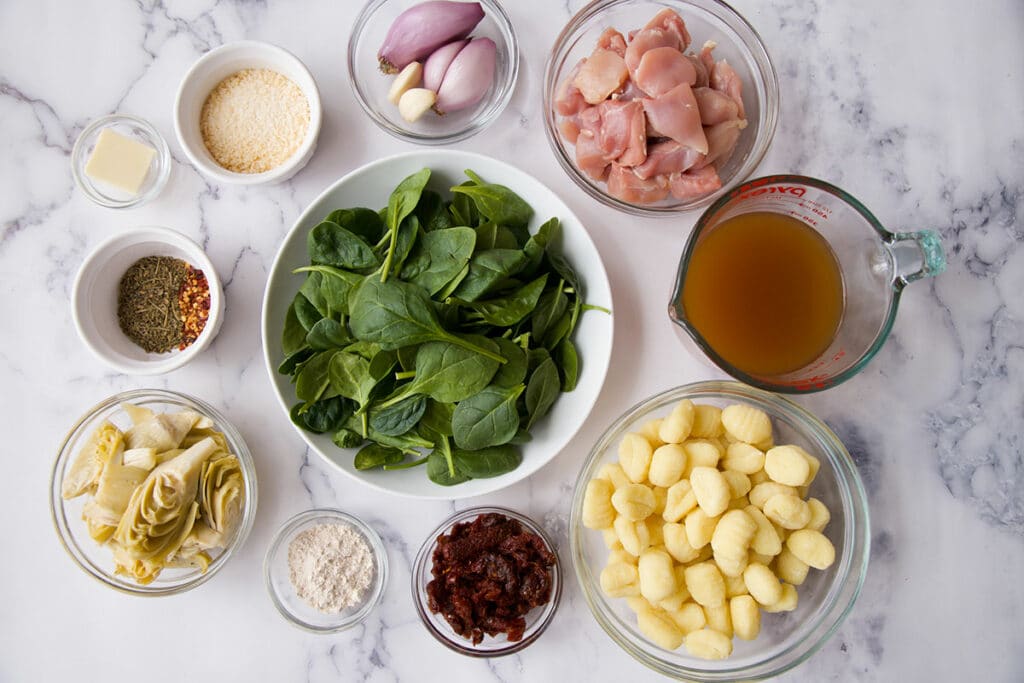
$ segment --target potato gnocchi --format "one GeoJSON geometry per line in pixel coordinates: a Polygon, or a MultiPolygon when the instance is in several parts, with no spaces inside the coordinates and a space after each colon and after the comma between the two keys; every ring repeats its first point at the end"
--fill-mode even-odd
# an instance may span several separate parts
{"type": "Polygon", "coordinates": [[[610,554],[600,577],[601,589],[610,597],[624,598],[637,617],[638,629],[657,645],[670,651],[684,646],[693,657],[722,660],[731,654],[733,638],[755,640],[761,631],[761,613],[789,612],[798,606],[798,591],[811,568],[825,570],[835,562],[835,548],[823,532],[832,515],[818,498],[808,498],[808,490],[820,467],[820,460],[796,445],[775,445],[770,417],[754,406],[736,403],[723,409],[682,400],[664,417],[647,421],[620,441],[617,462],[603,464],[584,492],[582,519],[584,526],[601,532],[610,554]]]}

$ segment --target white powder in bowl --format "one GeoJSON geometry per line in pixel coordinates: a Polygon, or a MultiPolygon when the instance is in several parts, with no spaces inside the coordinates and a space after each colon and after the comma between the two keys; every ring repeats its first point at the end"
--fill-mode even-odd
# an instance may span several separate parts
{"type": "Polygon", "coordinates": [[[297,595],[310,606],[324,613],[336,613],[359,604],[373,577],[374,567],[373,553],[363,535],[347,524],[319,524],[301,531],[291,542],[288,551],[289,577],[297,595]]]}

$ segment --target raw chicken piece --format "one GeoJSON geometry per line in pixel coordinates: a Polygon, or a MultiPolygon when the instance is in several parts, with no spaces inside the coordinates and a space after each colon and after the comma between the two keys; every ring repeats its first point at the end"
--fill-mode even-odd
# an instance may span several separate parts
{"type": "Polygon", "coordinates": [[[616,161],[620,165],[631,166],[643,163],[646,157],[646,124],[642,102],[634,100],[627,102],[606,101],[598,107],[601,118],[600,128],[597,139],[606,161],[616,161]]]}
{"type": "Polygon", "coordinates": [[[655,28],[640,30],[631,38],[626,50],[624,58],[627,67],[631,75],[638,67],[642,57],[647,51],[661,47],[669,47],[679,50],[680,46],[678,37],[671,33],[655,28]]]}
{"type": "Polygon", "coordinates": [[[746,127],[747,121],[740,119],[734,119],[703,129],[708,143],[708,154],[696,167],[702,167],[713,165],[717,168],[731,156],[741,132],[746,127]]]}
{"type": "Polygon", "coordinates": [[[609,27],[598,37],[597,48],[614,52],[620,56],[624,56],[626,49],[626,41],[620,32],[613,28],[609,27]]]}
{"type": "Polygon", "coordinates": [[[608,176],[607,189],[610,195],[628,203],[641,204],[647,204],[661,201],[668,196],[669,188],[666,176],[659,176],[646,180],[640,178],[629,168],[619,164],[613,164],[608,176]]]}
{"type": "Polygon", "coordinates": [[[600,133],[601,125],[601,115],[599,107],[595,106],[587,106],[577,115],[576,120],[581,132],[587,132],[597,140],[600,133]]]}
{"type": "MultiPolygon", "coordinates": [[[[690,170],[683,173],[674,173],[669,176],[668,183],[672,196],[680,200],[688,200],[697,198],[719,189],[722,184],[717,172],[713,166],[708,166],[699,170],[690,170]]],[[[611,177],[609,177],[609,188],[611,183],[611,177]]]]}
{"type": "Polygon", "coordinates": [[[669,32],[677,36],[680,43],[679,50],[684,52],[691,42],[691,37],[687,30],[684,20],[676,12],[669,8],[665,8],[660,11],[645,25],[644,29],[653,28],[658,28],[669,32]]]}
{"type": "Polygon", "coordinates": [[[703,126],[711,126],[739,118],[739,110],[735,101],[726,94],[707,87],[698,87],[693,90],[700,114],[701,121],[703,126]]]}
{"type": "Polygon", "coordinates": [[[645,180],[655,176],[683,172],[702,161],[704,156],[692,148],[684,146],[673,140],[667,140],[650,145],[647,150],[647,156],[644,162],[633,169],[634,173],[640,178],[645,180]]]}
{"type": "Polygon", "coordinates": [[[586,102],[590,104],[597,104],[608,98],[611,94],[620,88],[629,76],[623,57],[610,50],[598,49],[587,59],[572,82],[581,92],[586,102]]]}
{"type": "Polygon", "coordinates": [[[562,116],[574,116],[584,109],[587,105],[580,90],[574,85],[574,81],[578,74],[580,69],[586,60],[584,59],[577,64],[560,85],[556,94],[555,107],[558,114],[562,116]]]}
{"type": "Polygon", "coordinates": [[[701,126],[699,110],[690,85],[681,84],[658,98],[646,98],[642,100],[648,123],[648,135],[668,137],[703,154],[707,153],[708,147],[704,132],[701,126]]]}
{"type": "Polygon", "coordinates": [[[575,146],[576,165],[587,175],[597,181],[604,180],[608,164],[599,145],[595,136],[588,131],[580,130],[575,146]]]}
{"type": "Polygon", "coordinates": [[[575,144],[580,133],[580,129],[575,117],[566,117],[561,120],[558,125],[562,137],[572,144],[575,144]]]}
{"type": "Polygon", "coordinates": [[[725,93],[737,103],[740,118],[745,119],[745,113],[742,98],[742,82],[735,70],[728,64],[726,60],[721,60],[714,65],[710,72],[709,82],[712,89],[725,93]]]}
{"type": "Polygon", "coordinates": [[[706,65],[699,56],[691,53],[684,56],[692,63],[695,69],[696,77],[694,85],[696,87],[707,87],[709,84],[709,73],[706,65]]]}
{"type": "Polygon", "coordinates": [[[657,97],[666,93],[681,84],[693,85],[696,80],[696,72],[692,63],[679,51],[670,47],[662,47],[652,49],[644,53],[636,70],[632,73],[633,79],[639,88],[650,96],[657,97]]]}
{"type": "Polygon", "coordinates": [[[612,99],[618,101],[626,101],[637,100],[649,96],[644,92],[631,80],[628,79],[621,91],[612,95],[612,99]]]}
{"type": "Polygon", "coordinates": [[[699,59],[703,64],[710,80],[710,74],[714,67],[714,60],[712,54],[713,49],[718,46],[714,41],[708,40],[703,45],[699,55],[699,59]]]}

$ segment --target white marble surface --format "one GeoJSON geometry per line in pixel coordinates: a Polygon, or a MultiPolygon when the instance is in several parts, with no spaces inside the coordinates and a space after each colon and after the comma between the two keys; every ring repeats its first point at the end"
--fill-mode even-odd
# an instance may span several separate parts
{"type": "MultiPolygon", "coordinates": [[[[275,403],[261,357],[258,324],[262,287],[278,243],[301,209],[333,179],[372,159],[411,148],[376,129],[357,107],[345,78],[345,47],[357,0],[164,0],[6,0],[0,4],[0,409],[5,436],[0,514],[6,531],[0,574],[0,681],[108,680],[269,680],[437,680],[441,670],[453,681],[650,680],[657,678],[616,648],[593,621],[572,578],[551,630],[522,655],[491,662],[462,658],[433,643],[415,615],[408,589],[410,559],[428,531],[456,505],[404,501],[362,489],[308,454],[275,403]],[[103,588],[75,567],[60,548],[50,524],[46,493],[52,456],[66,429],[88,406],[117,391],[145,386],[167,387],[199,395],[223,408],[252,446],[260,475],[260,504],[254,531],[243,550],[214,581],[186,595],[160,600],[133,599],[103,588]],[[155,380],[114,375],[89,354],[73,332],[68,301],[74,274],[87,250],[109,234],[140,224],[164,224],[202,241],[224,280],[229,310],[215,345],[189,367],[155,380]],[[273,41],[299,54],[319,81],[326,113],[319,149],[309,166],[287,185],[249,189],[210,185],[187,164],[172,135],[173,94],[183,72],[204,50],[241,37],[273,41]],[[285,518],[310,506],[340,506],[368,519],[386,538],[394,572],[382,606],[361,629],[317,638],[292,628],[276,614],[262,586],[261,561],[272,532],[285,518]],[[115,111],[147,117],[168,137],[176,161],[168,188],[156,202],[136,210],[116,212],[92,205],[72,184],[68,157],[77,134],[90,120],[115,111]]],[[[1024,252],[1019,214],[1024,204],[1024,53],[1019,46],[1024,6],[1016,0],[974,3],[868,0],[856,3],[738,0],[737,5],[762,34],[779,70],[783,100],[780,129],[761,171],[815,174],[848,188],[893,228],[938,228],[945,240],[951,267],[941,278],[909,288],[889,343],[866,371],[843,386],[800,401],[831,423],[855,456],[871,495],[874,552],[863,594],[846,623],[813,659],[783,678],[790,681],[1024,681],[1024,492],[1021,453],[1024,442],[1024,252]]],[[[522,40],[524,67],[512,105],[489,131],[456,146],[506,158],[556,188],[589,227],[607,264],[615,295],[617,345],[605,390],[574,446],[529,480],[481,501],[510,505],[544,521],[564,543],[569,493],[579,462],[603,427],[633,401],[670,386],[710,376],[704,366],[681,352],[664,310],[679,252],[695,215],[669,221],[635,220],[599,207],[566,179],[548,149],[541,126],[539,95],[544,58],[561,25],[582,2],[506,1],[522,40]]]]}

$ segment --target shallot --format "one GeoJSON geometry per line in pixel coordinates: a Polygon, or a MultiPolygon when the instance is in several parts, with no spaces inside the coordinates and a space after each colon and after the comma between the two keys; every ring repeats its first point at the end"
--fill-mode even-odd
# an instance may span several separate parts
{"type": "Polygon", "coordinates": [[[478,2],[455,2],[447,0],[431,0],[416,5],[402,12],[392,24],[378,53],[381,70],[387,73],[396,73],[411,62],[420,61],[442,46],[466,37],[484,17],[484,11],[478,2]]]}
{"type": "Polygon", "coordinates": [[[488,38],[480,38],[470,41],[453,59],[446,72],[438,92],[435,108],[441,114],[462,110],[474,105],[481,100],[491,87],[494,77],[497,49],[494,41],[488,38]]]}
{"type": "Polygon", "coordinates": [[[423,73],[423,86],[435,92],[439,90],[445,74],[456,56],[469,41],[465,40],[459,40],[448,44],[434,51],[425,62],[423,73]]]}

